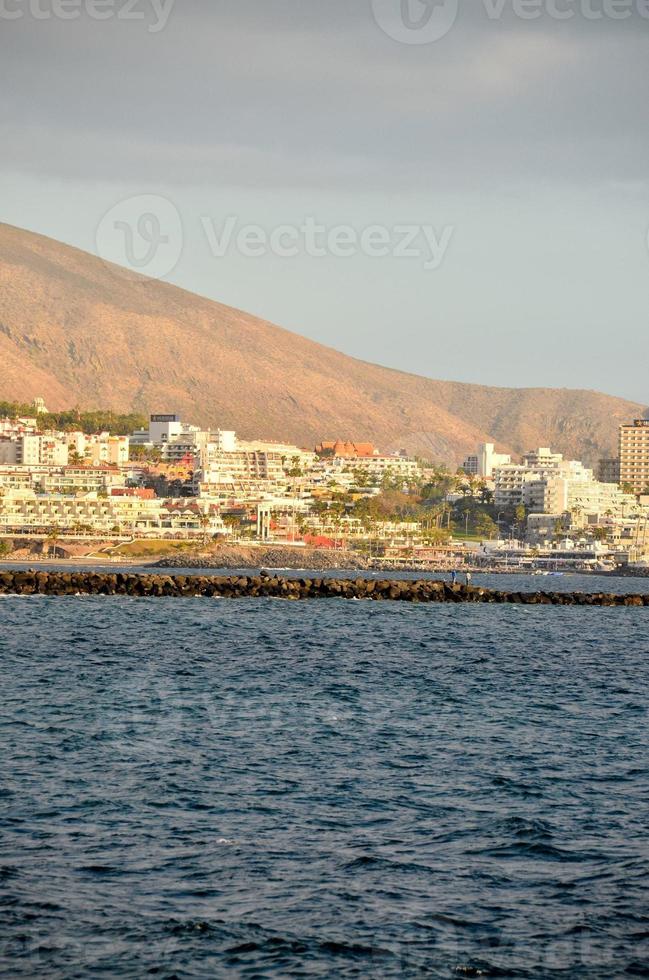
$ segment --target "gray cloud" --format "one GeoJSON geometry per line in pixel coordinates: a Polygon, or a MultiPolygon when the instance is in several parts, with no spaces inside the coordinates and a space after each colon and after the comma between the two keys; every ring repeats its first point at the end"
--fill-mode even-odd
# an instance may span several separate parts
{"type": "MultiPolygon", "coordinates": [[[[173,280],[188,288],[249,310],[363,358],[434,376],[508,385],[528,384],[594,387],[647,401],[649,278],[649,131],[646,93],[649,89],[649,18],[591,19],[585,12],[626,0],[556,0],[557,8],[581,11],[565,22],[548,15],[550,0],[538,0],[541,17],[528,21],[512,13],[515,0],[460,0],[457,20],[448,34],[432,44],[400,44],[378,25],[368,0],[177,0],[165,29],[154,34],[153,0],[136,0],[144,20],[0,19],[0,206],[5,220],[92,250],[99,221],[118,200],[159,192],[171,199],[182,216],[187,241],[173,280]],[[313,214],[329,225],[422,222],[455,228],[452,250],[438,272],[396,259],[250,260],[234,253],[216,262],[199,233],[203,214],[220,224],[229,213],[269,228],[313,214]],[[503,17],[489,19],[487,5],[503,4],[503,17]]],[[[37,2],[43,7],[58,0],[0,0],[0,12],[37,2]]],[[[397,17],[402,0],[383,0],[397,17]]],[[[413,12],[425,11],[421,0],[409,0],[413,12]]]]}
{"type": "Polygon", "coordinates": [[[164,31],[148,34],[146,22],[36,21],[28,17],[1,24],[0,51],[4,81],[0,98],[4,167],[75,177],[141,177],[180,182],[324,186],[367,183],[429,187],[497,184],[504,180],[635,181],[646,179],[649,138],[644,93],[649,79],[649,20],[591,22],[579,17],[568,22],[519,20],[510,13],[494,23],[487,16],[481,1],[465,7],[447,38],[422,47],[396,43],[379,30],[368,2],[303,3],[273,0],[205,4],[178,0],[164,31]]]}

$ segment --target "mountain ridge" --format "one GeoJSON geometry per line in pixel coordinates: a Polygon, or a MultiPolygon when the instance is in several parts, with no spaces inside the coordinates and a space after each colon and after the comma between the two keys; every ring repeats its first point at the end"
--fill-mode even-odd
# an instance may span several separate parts
{"type": "Polygon", "coordinates": [[[323,439],[340,438],[374,442],[387,452],[400,449],[457,464],[482,441],[494,441],[501,449],[519,453],[544,445],[589,462],[614,453],[618,424],[646,413],[645,405],[588,390],[491,387],[464,382],[438,381],[354,358],[249,314],[161,281],[147,279],[57,240],[0,223],[0,399],[30,400],[41,395],[54,410],[80,406],[121,411],[179,411],[188,421],[237,430],[244,437],[262,437],[313,445],[323,439]]]}

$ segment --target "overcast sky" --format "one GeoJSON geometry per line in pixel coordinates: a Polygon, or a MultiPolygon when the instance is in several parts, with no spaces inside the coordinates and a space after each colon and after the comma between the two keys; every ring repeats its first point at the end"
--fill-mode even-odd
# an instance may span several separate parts
{"type": "Polygon", "coordinates": [[[0,0],[0,220],[52,236],[251,312],[361,358],[435,377],[492,384],[591,387],[649,403],[649,0],[436,0],[127,0],[0,0]]]}

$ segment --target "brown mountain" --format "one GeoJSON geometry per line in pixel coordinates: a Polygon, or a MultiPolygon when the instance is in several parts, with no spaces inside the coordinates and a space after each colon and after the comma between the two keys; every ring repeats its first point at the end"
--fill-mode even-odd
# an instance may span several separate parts
{"type": "Polygon", "coordinates": [[[591,460],[614,451],[618,424],[646,412],[643,406],[594,392],[544,389],[506,389],[431,380],[359,361],[254,317],[161,282],[137,277],[86,253],[41,236],[0,224],[0,399],[29,401],[41,395],[52,410],[74,407],[148,411],[178,411],[188,420],[237,430],[241,435],[290,440],[305,445],[336,437],[374,442],[386,451],[403,448],[439,460],[459,462],[482,441],[492,441],[517,453],[546,444],[571,456],[591,460]]]}

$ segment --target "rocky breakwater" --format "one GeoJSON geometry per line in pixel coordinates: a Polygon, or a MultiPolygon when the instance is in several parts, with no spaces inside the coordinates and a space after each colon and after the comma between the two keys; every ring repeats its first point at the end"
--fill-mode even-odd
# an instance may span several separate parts
{"type": "Polygon", "coordinates": [[[0,571],[0,594],[26,596],[33,595],[56,596],[93,595],[143,597],[196,597],[229,598],[264,597],[291,600],[322,599],[354,599],[424,603],[478,603],[571,606],[634,607],[649,606],[649,595],[618,595],[606,593],[534,593],[497,591],[433,581],[409,581],[321,578],[315,577],[292,579],[272,575],[222,577],[150,574],[24,571],[0,571]]]}

